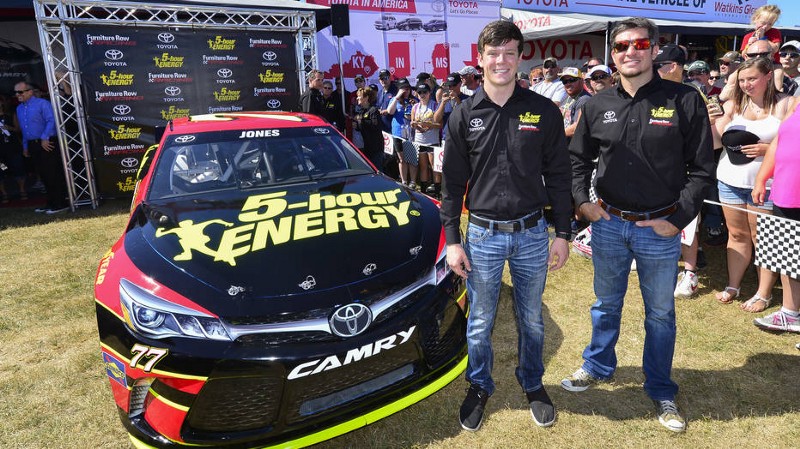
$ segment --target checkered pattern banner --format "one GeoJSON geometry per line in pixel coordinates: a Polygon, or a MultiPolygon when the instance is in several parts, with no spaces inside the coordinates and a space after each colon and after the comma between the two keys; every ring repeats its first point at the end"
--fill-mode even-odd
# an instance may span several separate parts
{"type": "Polygon", "coordinates": [[[780,217],[762,214],[757,214],[757,239],[755,264],[761,267],[790,277],[794,279],[800,279],[800,222],[780,217]]]}

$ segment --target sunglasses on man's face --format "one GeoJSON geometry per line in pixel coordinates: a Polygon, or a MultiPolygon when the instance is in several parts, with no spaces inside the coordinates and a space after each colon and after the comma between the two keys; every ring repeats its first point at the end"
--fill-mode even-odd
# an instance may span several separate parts
{"type": "Polygon", "coordinates": [[[555,62],[549,61],[545,61],[543,64],[543,68],[548,69],[554,68],[558,66],[557,65],[555,62]]]}
{"type": "Polygon", "coordinates": [[[32,90],[30,89],[26,89],[24,90],[16,90],[13,92],[17,95],[20,95],[25,93],[26,92],[32,90]]]}
{"type": "Polygon", "coordinates": [[[565,85],[573,83],[579,80],[578,78],[561,78],[561,81],[563,85],[565,85]]]}
{"type": "Polygon", "coordinates": [[[536,83],[543,81],[545,79],[542,77],[534,77],[536,78],[531,78],[530,81],[536,83]]]}
{"type": "Polygon", "coordinates": [[[720,66],[727,66],[731,64],[731,62],[729,61],[720,60],[719,63],[720,66]]]}
{"type": "Polygon", "coordinates": [[[722,77],[718,76],[710,76],[709,79],[712,80],[718,80],[722,77]]]}
{"type": "Polygon", "coordinates": [[[746,55],[750,58],[767,57],[771,55],[771,52],[767,51],[768,52],[750,53],[746,53],[746,55]]]}
{"type": "Polygon", "coordinates": [[[591,81],[595,81],[595,82],[599,81],[604,80],[610,77],[611,76],[605,73],[604,73],[602,74],[596,75],[592,75],[590,78],[591,81]]]}
{"type": "Polygon", "coordinates": [[[692,71],[688,72],[688,76],[692,77],[705,74],[708,72],[700,70],[698,71],[692,71]]]}
{"type": "Polygon", "coordinates": [[[632,39],[627,41],[615,42],[612,47],[615,52],[625,52],[632,46],[635,50],[639,51],[643,50],[647,50],[651,48],[652,42],[649,38],[639,38],[637,39],[632,39]]]}
{"type": "Polygon", "coordinates": [[[779,53],[780,57],[782,57],[795,58],[800,57],[800,53],[794,52],[781,52],[779,53]]]}

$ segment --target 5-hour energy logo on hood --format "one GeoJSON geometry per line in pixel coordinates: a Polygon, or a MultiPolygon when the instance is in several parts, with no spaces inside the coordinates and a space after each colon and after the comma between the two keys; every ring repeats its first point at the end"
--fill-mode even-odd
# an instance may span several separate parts
{"type": "Polygon", "coordinates": [[[309,196],[307,201],[289,203],[285,198],[287,191],[250,196],[245,202],[238,217],[239,223],[231,223],[218,218],[198,223],[188,220],[181,221],[176,228],[156,230],[156,238],[175,233],[183,251],[174,257],[175,262],[191,260],[194,251],[235,266],[237,257],[272,246],[279,245],[292,241],[312,238],[335,233],[406,225],[410,222],[409,215],[417,215],[418,211],[410,211],[410,200],[400,201],[401,188],[382,192],[349,193],[333,195],[316,193],[309,196]],[[204,232],[208,226],[225,226],[219,242],[213,242],[204,232]],[[287,211],[300,209],[306,211],[293,215],[285,215],[287,211]]]}

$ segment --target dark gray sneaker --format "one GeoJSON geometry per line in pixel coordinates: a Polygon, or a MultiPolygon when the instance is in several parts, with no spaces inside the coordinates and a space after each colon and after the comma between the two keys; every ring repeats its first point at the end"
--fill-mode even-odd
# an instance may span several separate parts
{"type": "Polygon", "coordinates": [[[526,396],[529,403],[533,420],[539,427],[550,427],[555,423],[556,416],[555,408],[543,385],[540,389],[530,392],[526,392],[526,396]]]}
{"type": "Polygon", "coordinates": [[[460,422],[463,429],[469,431],[476,431],[480,429],[483,419],[485,406],[490,394],[477,385],[471,384],[467,390],[467,394],[460,408],[460,422]]]}

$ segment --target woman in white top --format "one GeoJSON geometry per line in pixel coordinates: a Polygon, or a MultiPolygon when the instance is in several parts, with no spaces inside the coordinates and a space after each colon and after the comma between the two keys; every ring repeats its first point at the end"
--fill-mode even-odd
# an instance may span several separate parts
{"type": "MultiPolygon", "coordinates": [[[[720,202],[733,206],[722,208],[729,232],[727,255],[728,283],[724,290],[715,296],[721,302],[727,304],[739,296],[741,281],[751,261],[752,250],[756,243],[756,215],[734,208],[740,208],[771,214],[772,202],[766,201],[760,206],[753,204],[751,194],[757,173],[770,142],[776,135],[780,122],[786,117],[792,98],[777,91],[773,81],[772,63],[768,58],[761,57],[746,60],[734,75],[737,79],[731,99],[725,103],[725,114],[718,118],[712,117],[712,132],[722,136],[723,143],[738,130],[741,135],[744,131],[754,134],[758,137],[757,143],[727,146],[719,161],[717,173],[720,202]]],[[[751,312],[760,312],[770,305],[772,297],[771,291],[778,277],[772,272],[761,267],[758,271],[758,291],[740,307],[751,312]]]]}

